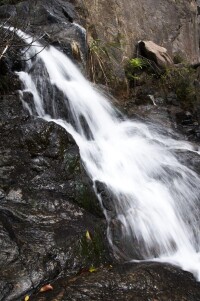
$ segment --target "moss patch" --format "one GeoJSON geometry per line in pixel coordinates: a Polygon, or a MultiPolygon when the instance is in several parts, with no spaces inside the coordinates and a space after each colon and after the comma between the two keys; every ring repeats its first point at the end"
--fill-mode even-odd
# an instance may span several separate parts
{"type": "Polygon", "coordinates": [[[86,184],[81,181],[77,181],[76,183],[75,194],[75,198],[77,203],[80,207],[85,209],[87,211],[98,216],[103,217],[103,215],[102,210],[98,201],[95,195],[90,188],[86,184]]]}
{"type": "Polygon", "coordinates": [[[79,252],[82,258],[82,264],[84,268],[89,268],[92,266],[97,267],[108,262],[110,260],[109,257],[109,252],[108,248],[105,243],[105,237],[106,235],[102,228],[96,227],[92,233],[88,231],[86,231],[86,232],[80,240],[79,243],[79,252]]]}

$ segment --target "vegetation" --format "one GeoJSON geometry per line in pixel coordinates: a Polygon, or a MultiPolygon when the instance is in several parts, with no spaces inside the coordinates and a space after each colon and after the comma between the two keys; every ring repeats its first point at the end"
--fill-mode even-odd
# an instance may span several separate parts
{"type": "Polygon", "coordinates": [[[148,63],[146,59],[137,57],[129,60],[125,68],[126,77],[127,77],[129,81],[135,80],[140,78],[139,77],[141,73],[144,69],[144,68],[148,66],[148,63]]]}
{"type": "Polygon", "coordinates": [[[161,76],[160,80],[161,88],[166,96],[170,91],[172,91],[176,94],[179,101],[184,105],[193,105],[196,99],[197,92],[194,84],[196,79],[196,73],[194,69],[189,66],[185,65],[179,66],[181,67],[172,66],[166,69],[165,73],[161,76]]]}
{"type": "Polygon", "coordinates": [[[111,72],[111,70],[109,66],[114,62],[114,63],[117,61],[115,55],[116,50],[120,49],[120,42],[114,42],[106,43],[102,41],[99,39],[92,39],[90,43],[89,44],[89,61],[88,68],[92,82],[97,82],[103,83],[107,85],[112,81],[115,80],[115,76],[111,72]]]}
{"type": "Polygon", "coordinates": [[[141,69],[147,65],[147,64],[146,60],[138,57],[136,58],[130,59],[129,63],[132,68],[135,69],[141,69]]]}
{"type": "Polygon", "coordinates": [[[138,97],[144,89],[145,86],[148,90],[152,88],[165,98],[170,92],[174,92],[177,96],[178,101],[182,107],[187,109],[195,106],[198,100],[199,91],[200,89],[197,83],[197,74],[196,70],[184,62],[183,57],[179,54],[175,54],[174,61],[175,65],[170,66],[164,70],[158,69],[153,62],[143,57],[139,57],[130,59],[127,63],[125,70],[126,76],[129,82],[130,88],[132,88],[132,94],[134,97],[138,97]]]}

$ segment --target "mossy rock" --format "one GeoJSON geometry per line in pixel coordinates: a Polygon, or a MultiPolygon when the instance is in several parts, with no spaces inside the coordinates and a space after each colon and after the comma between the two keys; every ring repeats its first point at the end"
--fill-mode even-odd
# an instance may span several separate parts
{"type": "Polygon", "coordinates": [[[80,171],[80,158],[78,153],[73,150],[75,149],[71,149],[71,152],[68,148],[68,150],[65,150],[63,155],[64,161],[63,159],[64,164],[64,168],[68,175],[69,174],[78,174],[80,171]]]}
{"type": "Polygon", "coordinates": [[[75,196],[76,202],[80,207],[85,209],[86,211],[91,212],[91,213],[100,217],[102,217],[104,216],[99,202],[95,194],[92,190],[88,183],[84,183],[84,181],[78,180],[76,181],[75,190],[75,196]]]}
{"type": "Polygon", "coordinates": [[[83,236],[78,243],[79,244],[78,249],[79,255],[80,257],[81,255],[83,268],[98,267],[102,265],[106,264],[111,261],[108,246],[107,240],[105,239],[106,237],[106,224],[105,227],[98,227],[98,226],[91,232],[87,230],[86,231],[83,236]]]}

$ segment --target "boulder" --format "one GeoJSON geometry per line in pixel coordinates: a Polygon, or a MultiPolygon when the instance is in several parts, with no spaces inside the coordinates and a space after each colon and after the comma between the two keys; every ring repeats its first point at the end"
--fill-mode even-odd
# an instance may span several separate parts
{"type": "Polygon", "coordinates": [[[164,68],[168,66],[173,65],[173,61],[169,54],[167,53],[167,49],[158,45],[152,41],[139,41],[138,44],[139,50],[142,56],[143,56],[152,61],[156,63],[158,67],[164,68]]]}
{"type": "Polygon", "coordinates": [[[1,137],[0,158],[0,300],[21,300],[22,296],[28,292],[33,291],[47,281],[52,281],[62,273],[67,274],[76,274],[79,270],[92,265],[98,266],[111,261],[106,235],[106,224],[99,206],[90,181],[81,163],[78,149],[72,137],[61,127],[51,122],[49,123],[41,119],[30,117],[27,111],[23,108],[19,93],[10,91],[11,95],[4,95],[0,97],[0,121],[1,125],[0,132],[1,137]],[[85,238],[88,230],[93,240],[88,242],[85,238]]]}
{"type": "Polygon", "coordinates": [[[109,266],[103,269],[97,269],[94,273],[86,272],[67,279],[62,279],[52,284],[54,286],[54,290],[46,293],[47,294],[40,293],[35,296],[31,296],[31,301],[51,301],[55,300],[70,301],[74,300],[79,301],[85,300],[90,301],[94,300],[97,301],[102,300],[111,301],[115,300],[122,301],[187,301],[195,301],[200,300],[200,284],[196,282],[193,276],[189,273],[183,271],[173,266],[156,263],[144,263],[134,264],[128,263],[123,265],[115,267],[109,266]]]}

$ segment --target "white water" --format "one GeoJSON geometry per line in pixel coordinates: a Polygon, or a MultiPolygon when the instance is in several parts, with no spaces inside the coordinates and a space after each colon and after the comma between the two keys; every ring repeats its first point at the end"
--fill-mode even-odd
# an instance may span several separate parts
{"type": "MultiPolygon", "coordinates": [[[[26,72],[17,72],[24,85],[24,91],[30,91],[33,95],[34,106],[26,103],[29,112],[50,121],[56,122],[72,134],[79,147],[82,160],[92,180],[105,183],[110,194],[115,210],[105,212],[108,223],[108,236],[113,249],[117,255],[129,260],[139,259],[156,260],[174,263],[186,270],[191,271],[200,281],[200,230],[199,215],[200,211],[199,196],[200,181],[197,175],[187,167],[178,162],[174,154],[177,149],[195,151],[189,143],[175,140],[154,130],[143,123],[122,118],[105,97],[97,92],[81,74],[74,64],[62,53],[52,47],[45,49],[41,52],[41,45],[35,43],[26,54],[28,58],[39,52],[36,63],[29,61],[26,72]],[[57,101],[57,94],[59,90],[62,96],[62,100],[70,116],[71,125],[60,116],[57,101]]],[[[25,39],[28,44],[32,39],[18,30],[18,35],[25,39]]]]}

